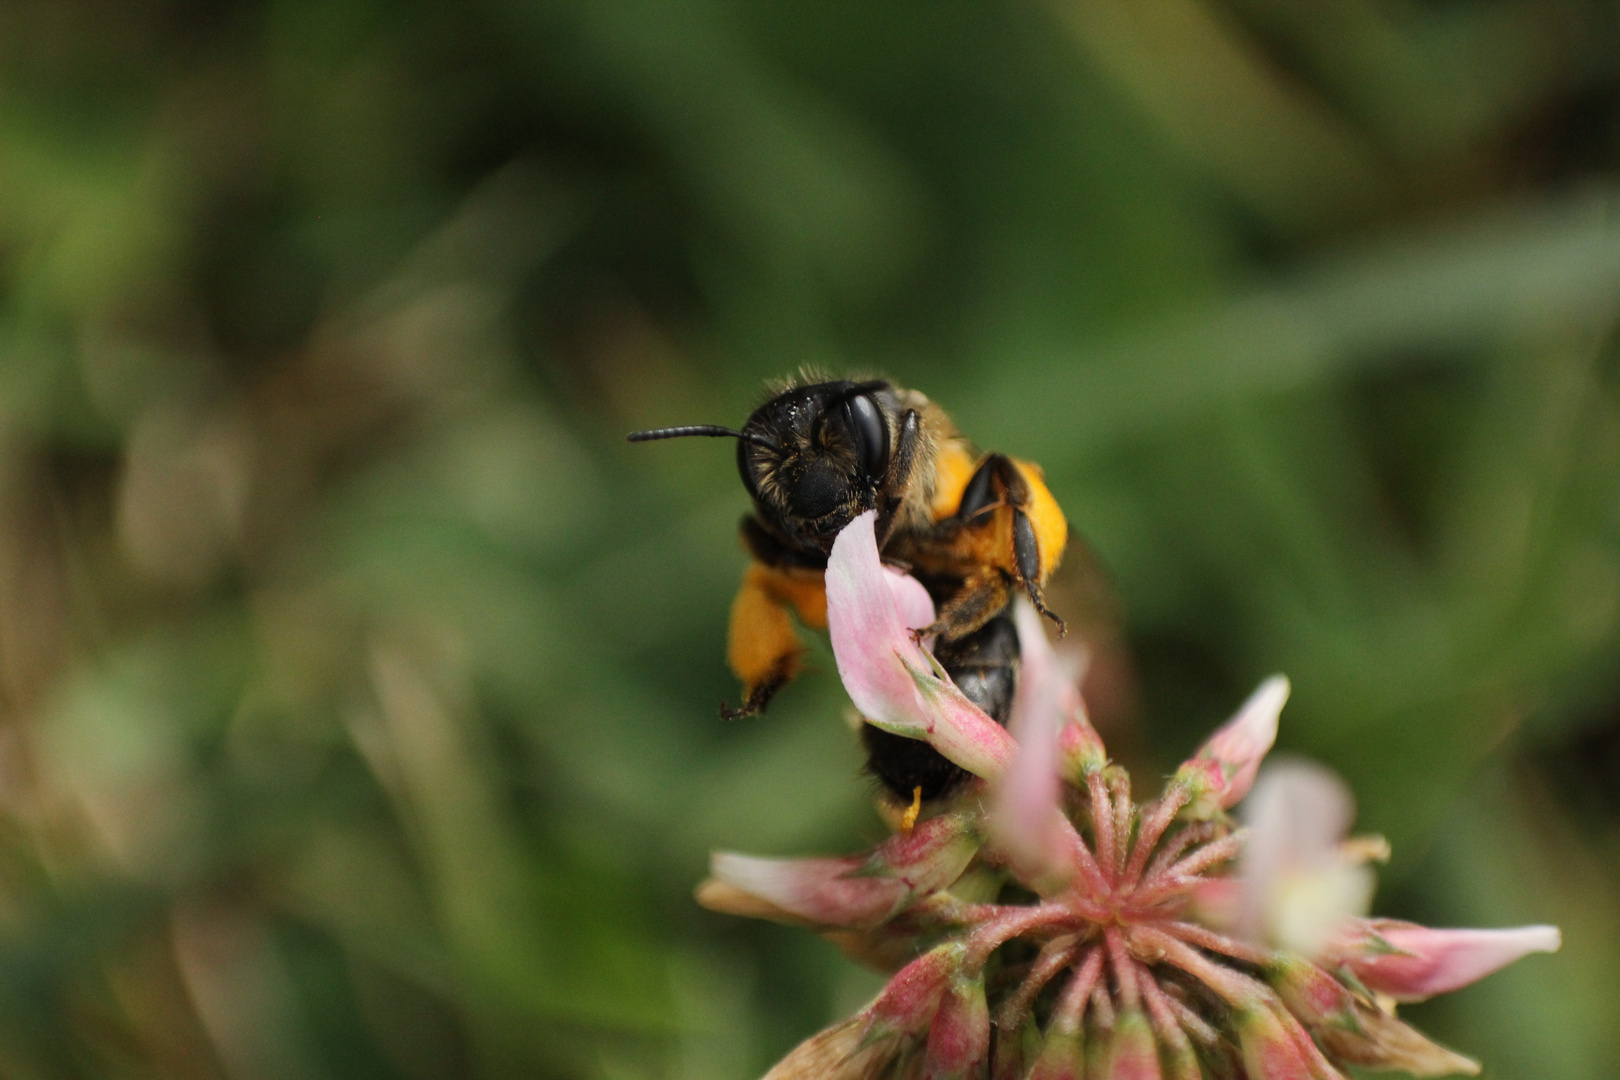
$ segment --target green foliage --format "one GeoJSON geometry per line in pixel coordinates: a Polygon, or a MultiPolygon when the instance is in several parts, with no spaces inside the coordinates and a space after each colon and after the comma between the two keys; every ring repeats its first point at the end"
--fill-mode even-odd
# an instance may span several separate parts
{"type": "Polygon", "coordinates": [[[1597,1078],[1616,1058],[1620,833],[1620,393],[1612,338],[1620,289],[1620,31],[1596,0],[1493,3],[1057,0],[1035,5],[488,0],[460,5],[332,0],[23,0],[0,9],[0,1065],[12,1077],[748,1077],[876,984],[824,944],[699,912],[689,896],[712,846],[780,853],[853,849],[878,830],[827,652],[763,720],[722,724],[724,615],[742,563],[733,528],[745,505],[727,446],[622,444],[639,425],[742,421],[763,380],[804,366],[884,372],[939,399],[980,444],[1038,460],[1108,582],[1070,585],[1075,623],[1102,629],[1103,735],[1140,766],[1168,768],[1266,672],[1293,677],[1281,743],[1344,772],[1397,853],[1380,911],[1437,924],[1563,923],[1569,947],[1438,1004],[1418,1021],[1510,1077],[1597,1078]]]}

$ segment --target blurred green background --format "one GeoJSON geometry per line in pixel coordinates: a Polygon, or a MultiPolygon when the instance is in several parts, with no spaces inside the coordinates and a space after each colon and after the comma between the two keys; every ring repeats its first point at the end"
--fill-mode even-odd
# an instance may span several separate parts
{"type": "Polygon", "coordinates": [[[713,846],[780,854],[852,850],[880,833],[827,650],[763,719],[722,724],[724,618],[744,560],[733,531],[746,506],[728,443],[623,444],[636,426],[744,420],[766,379],[798,368],[883,372],[940,400],[979,444],[1037,460],[1090,550],[1058,602],[1101,656],[1089,692],[1109,745],[1150,785],[1271,670],[1295,680],[1280,743],[1345,773],[1361,796],[1361,826],[1394,842],[1377,909],[1435,924],[1561,923],[1567,945],[1411,1015],[1506,1079],[1613,1077],[1620,1054],[1620,11],[1608,0],[1094,0],[967,3],[489,0],[9,0],[0,6],[0,1070],[5,1077],[361,1078],[556,1077],[747,1079],[877,983],[808,933],[705,914],[690,899],[713,846]]]}

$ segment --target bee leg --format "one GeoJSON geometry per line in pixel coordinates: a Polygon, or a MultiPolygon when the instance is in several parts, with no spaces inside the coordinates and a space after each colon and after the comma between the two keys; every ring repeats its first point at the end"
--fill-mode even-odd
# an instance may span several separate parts
{"type": "Polygon", "coordinates": [[[1001,455],[992,453],[988,455],[971,477],[963,490],[955,516],[960,521],[969,521],[1003,504],[1003,499],[996,482],[1002,475],[1001,463],[1006,460],[1001,455]]]}
{"type": "Polygon", "coordinates": [[[763,713],[776,692],[793,679],[797,669],[796,657],[784,659],[767,677],[747,688],[747,694],[741,707],[735,709],[725,702],[720,703],[719,713],[722,719],[729,721],[763,713]]]}
{"type": "Polygon", "coordinates": [[[903,502],[910,482],[920,436],[920,415],[916,409],[906,410],[900,421],[896,448],[889,465],[879,506],[876,527],[877,542],[880,551],[887,541],[894,526],[896,514],[903,502]]]}
{"type": "Polygon", "coordinates": [[[965,580],[961,588],[942,608],[935,623],[917,632],[921,636],[937,633],[941,641],[950,642],[958,640],[978,630],[1006,606],[1009,594],[1008,576],[998,569],[992,568],[975,574],[965,580]]]}
{"type": "Polygon", "coordinates": [[[749,567],[731,608],[727,661],[744,686],[744,703],[737,709],[722,705],[721,716],[730,719],[762,712],[776,692],[796,677],[804,651],[788,611],[795,610],[808,626],[825,627],[825,589],[819,574],[796,574],[756,562],[749,567]]]}
{"type": "Polygon", "coordinates": [[[1045,606],[1040,583],[1040,557],[1034,528],[1025,512],[1020,508],[1013,509],[1013,533],[1014,551],[1018,572],[1027,593],[1036,610],[1055,624],[1060,637],[1066,634],[1066,623],[1045,606]]]}
{"type": "Polygon", "coordinates": [[[1034,527],[1026,511],[1031,501],[1030,485],[1011,459],[999,454],[989,454],[964,492],[958,516],[964,519],[997,505],[1011,505],[1013,517],[1013,555],[1017,574],[1036,610],[1055,624],[1060,637],[1066,634],[1066,623],[1045,605],[1041,586],[1042,572],[1040,552],[1034,527]],[[1004,493],[1003,502],[996,501],[994,489],[998,485],[1004,493]]]}

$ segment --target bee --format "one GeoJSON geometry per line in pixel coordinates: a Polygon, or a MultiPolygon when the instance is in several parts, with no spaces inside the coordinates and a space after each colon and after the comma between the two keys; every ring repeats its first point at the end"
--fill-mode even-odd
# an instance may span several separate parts
{"type": "MultiPolygon", "coordinates": [[[[791,616],[815,630],[827,627],[824,569],[835,536],[857,515],[875,509],[878,546],[886,562],[908,569],[936,601],[937,621],[918,635],[936,634],[935,657],[967,696],[999,723],[1007,723],[1021,659],[1010,604],[1020,592],[1063,631],[1063,622],[1046,607],[1043,589],[1068,544],[1068,526],[1037,465],[992,452],[981,454],[960,434],[944,411],[922,394],[882,380],[839,380],[780,384],[739,430],[708,424],[633,432],[633,442],[695,436],[735,438],[738,470],[755,511],[741,520],[741,540],[752,558],[731,610],[727,658],[743,687],[742,707],[720,709],[727,719],[763,712],[775,693],[797,675],[805,653],[791,616]]],[[[863,725],[869,772],[898,800],[912,804],[906,820],[914,821],[921,803],[948,796],[968,775],[926,743],[863,725]]]]}

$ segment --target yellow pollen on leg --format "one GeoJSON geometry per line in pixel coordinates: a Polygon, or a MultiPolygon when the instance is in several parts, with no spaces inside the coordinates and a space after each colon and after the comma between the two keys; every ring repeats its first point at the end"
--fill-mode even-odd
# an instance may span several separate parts
{"type": "Polygon", "coordinates": [[[911,831],[915,825],[921,810],[922,794],[921,786],[914,787],[912,804],[905,812],[901,820],[901,831],[907,833],[911,831]]]}

